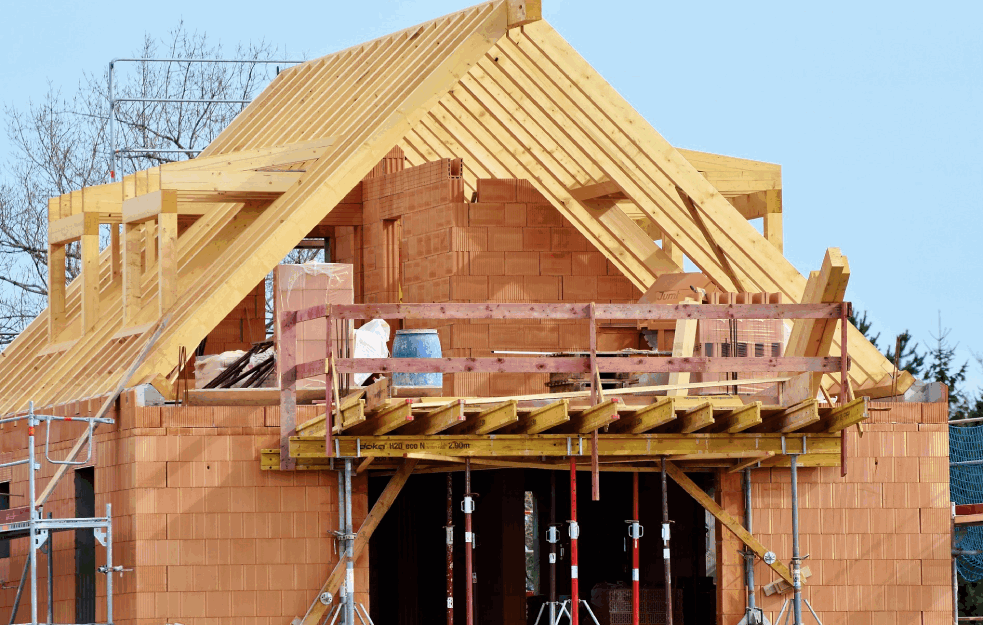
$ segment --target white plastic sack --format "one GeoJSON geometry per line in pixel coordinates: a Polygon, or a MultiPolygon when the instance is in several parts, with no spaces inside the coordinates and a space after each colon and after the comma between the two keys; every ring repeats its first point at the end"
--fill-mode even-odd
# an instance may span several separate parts
{"type": "Polygon", "coordinates": [[[195,388],[198,389],[202,388],[245,354],[243,350],[236,350],[213,355],[196,357],[195,364],[195,388]]]}
{"type": "MultiPolygon", "coordinates": [[[[387,345],[390,335],[390,326],[384,319],[375,319],[355,330],[354,358],[389,358],[389,353],[387,345]]],[[[354,374],[354,380],[357,385],[361,386],[364,382],[374,372],[354,374]]]]}

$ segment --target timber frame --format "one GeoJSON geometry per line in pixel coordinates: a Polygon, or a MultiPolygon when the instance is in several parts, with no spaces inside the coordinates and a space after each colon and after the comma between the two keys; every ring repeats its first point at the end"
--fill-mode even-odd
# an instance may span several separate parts
{"type": "MultiPolygon", "coordinates": [[[[174,321],[128,384],[150,383],[172,397],[180,347],[196,346],[274,266],[332,213],[344,197],[395,146],[401,147],[410,166],[446,158],[464,158],[463,187],[474,190],[478,178],[525,178],[642,292],[662,274],[679,271],[685,255],[723,290],[781,293],[784,302],[807,302],[807,281],[781,254],[781,169],[777,165],[673,148],[542,19],[538,1],[495,0],[284,70],[198,158],[130,174],[118,182],[74,191],[49,201],[49,306],[5,351],[0,367],[0,414],[23,410],[31,398],[41,406],[104,395],[148,339],[153,322],[169,311],[174,321]],[[81,273],[70,285],[65,286],[65,245],[80,242],[81,273]],[[99,251],[99,226],[110,228],[110,246],[99,251]],[[747,221],[764,218],[764,236],[747,221]]],[[[852,354],[851,385],[856,393],[876,397],[902,392],[913,382],[905,373],[895,379],[893,366],[851,325],[844,332],[852,354]]],[[[823,374],[822,387],[838,393],[839,375],[823,374]]],[[[834,332],[829,355],[837,356],[844,337],[834,332]]]]}

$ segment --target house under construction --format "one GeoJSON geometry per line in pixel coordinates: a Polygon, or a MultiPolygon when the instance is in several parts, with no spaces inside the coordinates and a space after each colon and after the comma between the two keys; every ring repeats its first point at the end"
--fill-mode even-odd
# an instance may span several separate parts
{"type": "Polygon", "coordinates": [[[849,264],[835,247],[804,277],[783,257],[781,168],[774,164],[678,149],[661,137],[541,16],[538,1],[495,0],[283,71],[201,155],[49,200],[49,306],[2,354],[0,370],[0,619],[38,623],[311,625],[328,623],[720,623],[798,622],[942,625],[953,620],[947,402],[924,391],[911,402],[913,384],[847,321],[849,264]],[[407,342],[439,341],[439,353],[363,354],[356,329],[379,318],[407,342]],[[279,265],[296,247],[324,247],[325,264],[279,265]],[[208,358],[234,350],[247,353],[198,380],[208,358]],[[66,287],[66,248],[78,245],[82,272],[66,287]],[[272,298],[275,333],[267,338],[267,298],[272,298]],[[110,244],[100,250],[100,229],[109,226],[110,244]],[[684,257],[701,271],[684,273],[684,257]]]}

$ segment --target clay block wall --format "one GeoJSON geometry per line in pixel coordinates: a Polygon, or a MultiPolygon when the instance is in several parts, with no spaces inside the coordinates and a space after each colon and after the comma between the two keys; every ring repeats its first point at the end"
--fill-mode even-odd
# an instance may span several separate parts
{"type": "MultiPolygon", "coordinates": [[[[329,263],[308,263],[303,265],[278,265],[274,271],[274,289],[278,304],[282,302],[289,310],[297,310],[326,303],[335,304],[353,304],[353,268],[350,264],[329,263]]],[[[297,363],[326,359],[327,320],[322,318],[302,322],[297,329],[297,363]]],[[[300,388],[324,387],[325,381],[323,377],[300,379],[296,382],[300,388]]],[[[335,353],[340,354],[339,348],[343,342],[343,323],[337,321],[334,336],[335,353]]]]}
{"type": "MultiPolygon", "coordinates": [[[[363,226],[360,232],[337,229],[339,260],[361,266],[364,302],[577,302],[622,303],[637,302],[641,293],[526,181],[517,180],[479,180],[477,203],[464,202],[460,160],[446,159],[363,180],[363,226]]],[[[488,356],[493,349],[551,351],[588,348],[586,323],[512,321],[507,324],[484,320],[467,322],[407,321],[406,328],[437,327],[445,356],[488,356]]],[[[545,392],[546,375],[506,374],[444,375],[445,395],[496,395],[545,392]]],[[[636,329],[606,328],[599,337],[599,349],[642,348],[636,329]]]]}
{"type": "MultiPolygon", "coordinates": [[[[266,301],[264,283],[260,283],[212,331],[208,334],[205,344],[204,354],[215,354],[235,350],[247,350],[251,348],[253,343],[263,341],[266,337],[265,318],[266,313],[265,309],[266,301]]],[[[193,350],[194,345],[188,349],[193,350]]]]}
{"type": "MultiPolygon", "coordinates": [[[[950,506],[949,494],[947,404],[877,404],[890,411],[872,411],[862,439],[852,427],[848,435],[848,476],[841,479],[839,467],[799,469],[799,487],[801,553],[812,556],[803,563],[813,571],[802,591],[825,625],[853,624],[940,625],[952,622],[950,506]]],[[[789,470],[776,468],[752,470],[753,530],[761,542],[787,563],[791,555],[791,494],[789,470]]],[[[744,615],[745,591],[740,541],[718,523],[718,623],[737,623],[744,615]]],[[[744,520],[741,474],[720,474],[718,500],[733,515],[744,520]]],[[[779,579],[760,559],[755,568],[758,604],[774,623],[786,595],[764,596],[760,586],[779,579]]]]}
{"type": "MultiPolygon", "coordinates": [[[[259,449],[277,446],[279,408],[185,407],[134,407],[131,396],[123,395],[120,424],[98,434],[94,456],[97,514],[110,501],[114,518],[114,561],[131,570],[116,578],[116,622],[124,625],[174,623],[201,625],[228,622],[256,625],[280,625],[303,615],[337,560],[328,531],[337,529],[337,481],[334,473],[260,471],[259,449]]],[[[55,535],[55,622],[74,622],[74,539],[70,532],[55,535]]],[[[13,543],[12,558],[0,560],[0,573],[6,583],[0,593],[0,619],[7,619],[26,553],[26,538],[13,543]]],[[[71,473],[59,485],[46,509],[60,517],[74,513],[74,488],[71,473]]],[[[23,425],[17,432],[9,428],[0,433],[4,459],[27,446],[23,425]]],[[[356,528],[367,514],[367,484],[363,477],[354,481],[353,511],[356,528]]],[[[356,565],[357,599],[368,605],[367,551],[356,565]]],[[[58,431],[55,456],[63,456],[80,432],[58,431]]],[[[26,471],[13,470],[11,491],[23,495],[27,493],[26,471]]],[[[97,402],[82,402],[59,410],[94,413],[99,407],[97,402]]],[[[103,576],[98,575],[98,618],[105,620],[103,576]]],[[[303,420],[315,416],[313,406],[302,406],[298,417],[303,420]]],[[[53,471],[50,465],[44,465],[42,485],[53,471]]],[[[97,546],[97,561],[102,564],[105,552],[97,546]]],[[[22,622],[27,614],[22,607],[19,618],[22,622]]]]}

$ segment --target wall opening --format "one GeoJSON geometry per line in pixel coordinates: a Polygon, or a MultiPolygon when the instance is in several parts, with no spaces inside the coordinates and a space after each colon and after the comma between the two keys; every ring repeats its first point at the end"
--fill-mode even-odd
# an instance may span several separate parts
{"type": "MultiPolygon", "coordinates": [[[[75,530],[75,618],[77,623],[96,623],[96,568],[95,537],[92,529],[75,530]]],[[[91,518],[95,516],[94,467],[84,467],[75,470],[75,517],[80,518],[91,518]]]]}
{"type": "MultiPolygon", "coordinates": [[[[10,503],[10,482],[0,482],[0,511],[9,510],[11,506],[10,503]]],[[[0,539],[0,559],[10,557],[10,548],[9,541],[5,539],[0,539]]]]}

